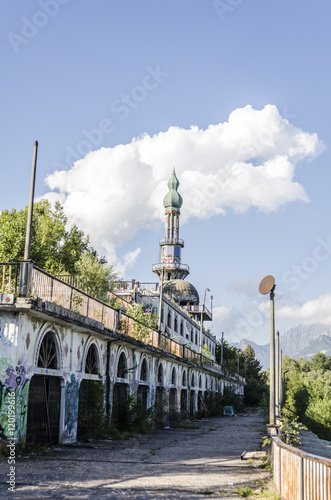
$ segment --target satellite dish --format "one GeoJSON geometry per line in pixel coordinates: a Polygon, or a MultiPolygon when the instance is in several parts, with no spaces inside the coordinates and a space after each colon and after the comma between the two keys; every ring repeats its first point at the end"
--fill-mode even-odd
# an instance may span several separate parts
{"type": "Polygon", "coordinates": [[[262,280],[259,286],[259,292],[264,295],[268,294],[274,288],[275,284],[275,280],[273,276],[269,275],[262,279],[262,280]]]}

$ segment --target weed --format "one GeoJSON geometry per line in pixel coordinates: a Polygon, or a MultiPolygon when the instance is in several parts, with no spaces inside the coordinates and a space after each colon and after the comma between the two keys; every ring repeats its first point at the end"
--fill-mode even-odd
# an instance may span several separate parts
{"type": "Polygon", "coordinates": [[[218,429],[214,426],[211,426],[209,429],[209,431],[215,431],[218,429]]]}
{"type": "Polygon", "coordinates": [[[239,487],[237,491],[238,496],[243,497],[248,497],[253,495],[253,491],[251,487],[249,486],[245,486],[243,487],[239,487]]]}

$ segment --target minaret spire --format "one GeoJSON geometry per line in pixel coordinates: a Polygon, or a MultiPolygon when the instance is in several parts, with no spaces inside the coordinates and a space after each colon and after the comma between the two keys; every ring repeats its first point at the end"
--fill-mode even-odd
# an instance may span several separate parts
{"type": "Polygon", "coordinates": [[[165,238],[159,241],[160,249],[160,254],[159,263],[153,266],[153,272],[161,279],[162,275],[166,281],[174,279],[184,279],[189,273],[189,269],[187,265],[181,264],[181,250],[184,246],[184,241],[179,239],[179,219],[180,211],[183,201],[182,197],[178,192],[179,182],[176,176],[175,168],[173,167],[172,174],[168,182],[168,192],[164,198],[163,202],[165,209],[165,238]]]}

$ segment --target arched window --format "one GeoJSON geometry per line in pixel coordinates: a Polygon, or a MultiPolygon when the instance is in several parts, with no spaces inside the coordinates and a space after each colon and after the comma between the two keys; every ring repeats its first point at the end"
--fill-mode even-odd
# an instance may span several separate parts
{"type": "Polygon", "coordinates": [[[164,323],[164,309],[162,305],[161,312],[161,323],[164,323]]]}
{"type": "Polygon", "coordinates": [[[195,336],[195,344],[198,345],[198,336],[196,331],[195,336]]]}
{"type": "Polygon", "coordinates": [[[202,379],[200,374],[199,379],[199,388],[202,388],[202,379]]]}
{"type": "Polygon", "coordinates": [[[193,343],[193,328],[191,328],[190,338],[192,343],[193,343]]]}
{"type": "Polygon", "coordinates": [[[213,390],[213,379],[211,379],[211,390],[213,390]]]}
{"type": "Polygon", "coordinates": [[[127,361],[126,356],[124,352],[123,351],[120,355],[118,363],[117,373],[117,377],[120,378],[127,378],[127,361]]]}
{"type": "Polygon", "coordinates": [[[180,326],[180,335],[183,336],[184,334],[183,321],[181,321],[180,326]]]}
{"type": "Polygon", "coordinates": [[[191,382],[191,386],[194,387],[195,387],[195,378],[193,373],[192,375],[191,382]]]}
{"type": "Polygon", "coordinates": [[[140,380],[145,381],[147,381],[147,362],[145,358],[144,358],[142,362],[140,376],[140,380]]]}
{"type": "Polygon", "coordinates": [[[205,384],[205,388],[208,389],[208,378],[206,375],[205,384]]]}
{"type": "Polygon", "coordinates": [[[59,368],[58,358],[57,343],[55,336],[53,332],[49,331],[45,335],[40,346],[37,366],[42,368],[55,369],[59,368]]]}
{"type": "Polygon", "coordinates": [[[91,344],[88,350],[85,363],[85,373],[92,374],[98,374],[99,370],[98,355],[96,346],[93,344],[91,344]]]}
{"type": "Polygon", "coordinates": [[[174,331],[177,332],[178,330],[178,322],[177,315],[175,315],[174,322],[174,331]]]}
{"type": "Polygon", "coordinates": [[[186,386],[186,371],[183,371],[183,375],[182,384],[184,386],[186,386]]]}
{"type": "Polygon", "coordinates": [[[158,384],[164,385],[163,384],[163,368],[162,364],[160,364],[158,370],[158,384]]]}
{"type": "Polygon", "coordinates": [[[167,321],[167,325],[170,329],[171,327],[171,311],[169,308],[168,312],[167,321]]]}
{"type": "Polygon", "coordinates": [[[171,383],[172,385],[176,385],[176,371],[175,367],[173,367],[172,372],[171,383]]]}

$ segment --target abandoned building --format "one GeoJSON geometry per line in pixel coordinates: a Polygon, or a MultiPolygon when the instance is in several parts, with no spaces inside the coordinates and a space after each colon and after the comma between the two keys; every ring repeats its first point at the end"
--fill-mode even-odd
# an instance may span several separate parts
{"type": "Polygon", "coordinates": [[[184,243],[179,237],[179,218],[182,199],[177,189],[179,184],[174,170],[168,183],[169,191],[164,199],[166,236],[160,242],[160,259],[152,268],[159,279],[158,284],[149,284],[121,282],[112,297],[116,306],[96,299],[69,283],[38,268],[30,261],[0,264],[0,415],[0,438],[15,438],[18,443],[50,444],[75,442],[79,436],[79,416],[87,410],[89,405],[88,392],[91,383],[105,387],[105,409],[108,419],[115,422],[120,418],[121,406],[129,395],[134,395],[146,409],[161,403],[166,415],[175,412],[183,417],[193,416],[203,408],[205,390],[223,393],[225,388],[231,388],[243,395],[244,381],[243,377],[229,375],[215,361],[216,338],[204,326],[204,322],[212,321],[212,312],[206,308],[206,288],[202,305],[197,290],[185,279],[189,272],[188,266],[181,263],[181,253],[184,243]],[[138,321],[132,318],[126,310],[131,303],[141,304],[146,313],[155,313],[158,323],[154,328],[141,325],[145,335],[137,336],[138,321]],[[15,401],[14,435],[10,409],[15,401]]]}

